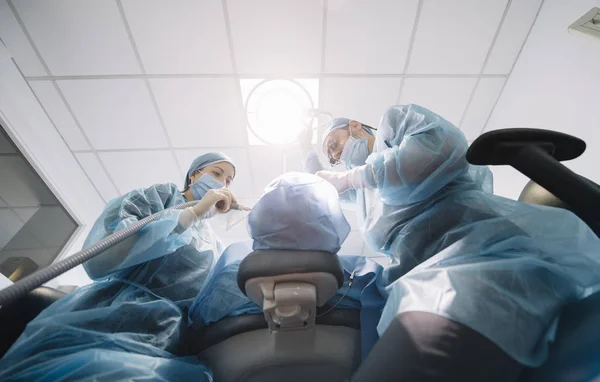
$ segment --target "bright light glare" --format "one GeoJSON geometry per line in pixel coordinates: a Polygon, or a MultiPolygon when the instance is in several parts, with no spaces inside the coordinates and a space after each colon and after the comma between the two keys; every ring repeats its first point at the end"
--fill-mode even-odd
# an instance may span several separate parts
{"type": "Polygon", "coordinates": [[[249,100],[249,121],[254,132],[264,140],[274,144],[286,144],[294,142],[302,130],[306,128],[309,119],[306,113],[312,106],[310,97],[300,84],[290,81],[282,80],[266,81],[257,87],[253,95],[249,100]]]}

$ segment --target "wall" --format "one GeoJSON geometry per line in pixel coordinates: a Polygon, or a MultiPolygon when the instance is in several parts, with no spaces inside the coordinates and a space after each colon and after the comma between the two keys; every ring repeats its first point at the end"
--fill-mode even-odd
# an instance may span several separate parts
{"type": "MultiPolygon", "coordinates": [[[[532,127],[559,131],[574,135],[585,140],[588,146],[587,150],[580,158],[564,163],[573,170],[600,184],[600,173],[596,168],[600,154],[600,40],[574,31],[567,31],[569,26],[593,7],[600,7],[600,0],[546,0],[542,6],[538,18],[520,55],[485,129],[490,130],[509,127],[532,127]]],[[[524,176],[512,169],[508,168],[493,168],[496,194],[516,199],[527,181],[524,176]]]]}

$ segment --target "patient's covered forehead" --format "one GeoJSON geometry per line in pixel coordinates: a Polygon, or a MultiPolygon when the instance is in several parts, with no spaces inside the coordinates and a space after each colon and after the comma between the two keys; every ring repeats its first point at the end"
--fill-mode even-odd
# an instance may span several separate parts
{"type": "Polygon", "coordinates": [[[341,210],[336,189],[329,183],[314,175],[303,173],[287,173],[274,180],[265,188],[265,192],[253,208],[248,217],[248,231],[254,241],[253,250],[266,249],[315,250],[337,253],[350,231],[350,226],[341,210]]]}

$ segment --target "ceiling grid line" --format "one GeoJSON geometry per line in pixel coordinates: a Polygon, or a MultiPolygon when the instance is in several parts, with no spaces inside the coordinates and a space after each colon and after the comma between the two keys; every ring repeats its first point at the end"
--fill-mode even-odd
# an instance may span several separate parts
{"type": "Polygon", "coordinates": [[[325,73],[300,73],[292,74],[288,73],[280,75],[269,73],[222,74],[204,74],[200,73],[194,74],[140,74],[134,75],[130,74],[120,75],[73,75],[51,76],[23,76],[28,81],[70,80],[91,80],[114,79],[160,79],[164,78],[168,79],[187,78],[219,78],[250,79],[262,78],[269,79],[279,79],[283,76],[297,78],[316,78],[320,77],[333,78],[476,78],[480,77],[485,78],[505,78],[508,74],[464,74],[450,73],[446,74],[434,73],[429,74],[407,73],[334,73],[323,72],[325,73]]]}
{"type": "MultiPolygon", "coordinates": [[[[223,16],[226,32],[232,68],[235,73],[234,79],[235,79],[236,92],[243,108],[245,109],[245,101],[242,97],[242,92],[234,46],[231,28],[231,25],[227,0],[221,0],[223,16]]],[[[245,145],[245,151],[249,170],[253,168],[248,145],[245,145]]],[[[248,194],[255,196],[254,193],[256,189],[255,178],[256,177],[250,176],[250,182],[251,192],[248,194]]],[[[246,133],[246,142],[249,142],[249,138],[247,134],[247,128],[242,130],[246,133]]]]}
{"type": "Polygon", "coordinates": [[[328,0],[323,0],[322,25],[321,53],[321,72],[319,76],[319,101],[317,106],[320,110],[320,104],[322,103],[323,95],[323,87],[324,76],[326,65],[326,55],[327,33],[327,29],[328,7],[328,0]]]}
{"type": "MultiPolygon", "coordinates": [[[[159,123],[162,129],[173,159],[175,163],[180,176],[183,180],[184,174],[181,165],[175,152],[165,123],[153,90],[152,89],[150,82],[148,78],[144,78],[144,82],[151,100],[155,112],[159,121],[159,123]]],[[[121,0],[116,0],[117,5],[120,15],[122,21],[126,31],[138,65],[143,75],[147,74],[131,29],[124,10],[121,0]]]]}
{"type": "Polygon", "coordinates": [[[507,80],[504,83],[488,117],[485,122],[483,127],[479,134],[480,135],[485,131],[490,120],[496,108],[499,101],[511,75],[522,52],[524,47],[528,40],[532,30],[535,25],[537,21],[545,0],[542,0],[537,11],[533,21],[530,26],[527,33],[526,37],[523,42],[515,59],[507,76],[507,80]]]}
{"type": "Polygon", "coordinates": [[[462,126],[474,98],[482,77],[481,77],[490,58],[505,21],[508,13],[512,4],[512,0],[508,0],[503,13],[486,55],[480,70],[479,75],[472,90],[468,101],[459,122],[458,127],[462,126]]]}
{"type": "MultiPolygon", "coordinates": [[[[102,200],[106,203],[107,202],[79,161],[72,151],[57,127],[54,121],[41,101],[29,82],[26,79],[20,68],[12,57],[13,62],[23,78],[25,78],[28,87],[42,109],[48,119],[71,153],[85,175],[102,200]]],[[[20,16],[12,3],[12,0],[7,0],[7,3],[36,56],[37,57],[48,76],[51,77],[52,73],[47,65],[20,16]]],[[[93,149],[93,147],[87,135],[84,131],[59,87],[53,79],[51,82],[75,123],[79,131],[88,145],[93,149]]],[[[97,153],[94,154],[100,163],[104,171],[111,181],[112,185],[118,190],[114,182],[103,165],[97,153]]]]}
{"type": "MultiPolygon", "coordinates": [[[[410,42],[404,67],[402,71],[402,75],[405,76],[409,66],[414,45],[416,38],[417,31],[423,4],[424,0],[419,0],[415,16],[415,20],[411,34],[410,42]]],[[[396,104],[400,104],[400,102],[406,77],[402,77],[402,80],[399,87],[398,94],[396,101],[396,104]]]]}

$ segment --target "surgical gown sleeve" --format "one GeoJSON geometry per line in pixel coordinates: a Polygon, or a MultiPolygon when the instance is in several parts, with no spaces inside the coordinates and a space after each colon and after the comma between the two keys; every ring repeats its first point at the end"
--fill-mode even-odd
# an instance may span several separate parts
{"type": "Polygon", "coordinates": [[[460,130],[449,122],[426,108],[415,105],[404,105],[389,108],[383,116],[378,129],[376,146],[377,150],[368,157],[367,164],[361,169],[372,172],[374,181],[385,203],[392,205],[410,204],[425,200],[469,169],[465,156],[468,146],[466,139],[460,130]]]}
{"type": "MultiPolygon", "coordinates": [[[[182,246],[190,244],[193,236],[189,229],[178,229],[180,210],[166,211],[158,220],[150,223],[136,234],[85,263],[84,267],[91,279],[102,279],[117,271],[137,265],[172,253],[182,246]]],[[[148,216],[185,201],[174,184],[158,184],[145,189],[137,189],[109,202],[94,225],[84,244],[84,248],[88,247],[111,234],[135,223],[148,216]]]]}
{"type": "MultiPolygon", "coordinates": [[[[315,150],[311,150],[306,154],[304,155],[303,164],[303,171],[312,174],[316,174],[318,171],[327,170],[320,160],[318,154],[315,150]]],[[[356,190],[350,189],[340,194],[339,197],[340,202],[345,209],[354,209],[354,204],[357,198],[356,194],[356,190]]]]}

